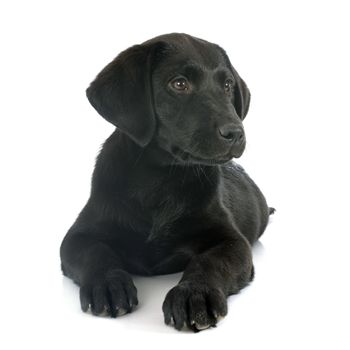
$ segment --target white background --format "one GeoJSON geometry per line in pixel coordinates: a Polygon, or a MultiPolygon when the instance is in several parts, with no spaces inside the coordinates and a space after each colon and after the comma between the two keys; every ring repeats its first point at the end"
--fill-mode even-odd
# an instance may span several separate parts
{"type": "Polygon", "coordinates": [[[0,8],[1,62],[0,68],[1,232],[0,253],[1,349],[83,349],[104,348],[203,349],[227,347],[237,349],[349,349],[350,290],[349,285],[349,165],[350,71],[349,38],[350,28],[347,1],[168,1],[3,1],[0,8]],[[245,122],[248,145],[245,154],[239,161],[262,189],[269,203],[278,209],[260,242],[254,249],[256,280],[238,295],[229,299],[229,314],[217,327],[197,334],[176,331],[163,324],[161,305],[167,291],[178,281],[180,274],[153,278],[135,278],[140,304],[135,313],[117,319],[99,318],[80,312],[78,287],[60,273],[59,244],[88,197],[94,161],[100,146],[114,128],[97,115],[85,97],[85,89],[97,73],[123,49],[157,35],[174,31],[188,33],[219,44],[227,50],[233,64],[247,83],[252,93],[251,109],[245,122]]]}

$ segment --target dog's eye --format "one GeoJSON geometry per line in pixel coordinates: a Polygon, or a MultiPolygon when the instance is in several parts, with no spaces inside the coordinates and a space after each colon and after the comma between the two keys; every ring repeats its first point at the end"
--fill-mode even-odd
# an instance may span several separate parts
{"type": "Polygon", "coordinates": [[[228,79],[225,81],[224,88],[224,89],[226,93],[231,93],[229,92],[233,91],[234,83],[232,79],[228,79]]]}
{"type": "Polygon", "coordinates": [[[189,85],[188,81],[184,78],[177,78],[171,81],[171,85],[175,90],[182,91],[188,91],[189,89],[189,85]]]}

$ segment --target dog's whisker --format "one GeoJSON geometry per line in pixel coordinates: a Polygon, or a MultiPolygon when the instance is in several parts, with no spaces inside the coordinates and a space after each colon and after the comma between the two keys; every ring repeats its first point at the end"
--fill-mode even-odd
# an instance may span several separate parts
{"type": "Polygon", "coordinates": [[[203,184],[203,182],[201,178],[201,165],[199,164],[197,165],[195,165],[194,168],[196,169],[197,177],[199,181],[201,184],[202,186],[203,184]]]}
{"type": "MultiPolygon", "coordinates": [[[[184,172],[183,170],[184,176],[183,175],[182,185],[186,184],[185,183],[185,181],[188,169],[190,166],[190,164],[188,160],[187,159],[184,163],[184,172]]],[[[185,155],[185,152],[183,152],[183,155],[185,155]]]]}
{"type": "Polygon", "coordinates": [[[213,184],[213,182],[210,178],[210,176],[209,178],[205,170],[201,167],[201,170],[206,178],[210,184],[213,184]]]}

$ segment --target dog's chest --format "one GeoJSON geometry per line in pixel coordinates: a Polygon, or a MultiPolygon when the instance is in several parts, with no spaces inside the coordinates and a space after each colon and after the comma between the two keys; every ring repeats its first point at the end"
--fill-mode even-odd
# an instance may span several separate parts
{"type": "Polygon", "coordinates": [[[185,217],[205,215],[206,208],[212,200],[217,195],[218,179],[217,173],[199,173],[191,169],[182,168],[178,167],[171,172],[157,172],[149,173],[135,172],[132,181],[133,187],[129,193],[130,197],[136,200],[142,208],[144,213],[147,213],[147,220],[150,224],[151,229],[148,235],[148,240],[152,240],[158,237],[168,235],[173,233],[174,223],[185,217]]]}
{"type": "Polygon", "coordinates": [[[167,192],[166,188],[161,192],[163,195],[156,198],[151,204],[152,227],[149,235],[148,240],[153,240],[162,237],[173,235],[180,236],[185,233],[182,228],[180,233],[178,228],[183,226],[178,224],[185,221],[188,223],[191,219],[196,220],[201,217],[204,221],[207,214],[207,208],[213,200],[213,196],[209,188],[192,189],[185,192],[180,190],[167,192]]]}
{"type": "Polygon", "coordinates": [[[159,202],[157,206],[153,208],[151,215],[152,215],[152,227],[148,239],[150,241],[160,236],[167,236],[170,232],[174,223],[188,212],[188,203],[184,201],[167,196],[163,200],[159,202]]]}

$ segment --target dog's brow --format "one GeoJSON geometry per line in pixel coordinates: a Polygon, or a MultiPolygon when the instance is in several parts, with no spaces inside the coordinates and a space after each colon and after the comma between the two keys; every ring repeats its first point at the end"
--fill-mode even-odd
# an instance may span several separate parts
{"type": "Polygon", "coordinates": [[[198,75],[202,73],[205,71],[205,67],[203,67],[197,64],[191,63],[192,64],[187,64],[181,68],[186,74],[194,74],[198,75]]]}
{"type": "Polygon", "coordinates": [[[215,76],[219,81],[224,79],[228,77],[229,76],[234,80],[233,76],[230,70],[227,68],[219,67],[221,68],[216,69],[215,72],[215,76]]]}

